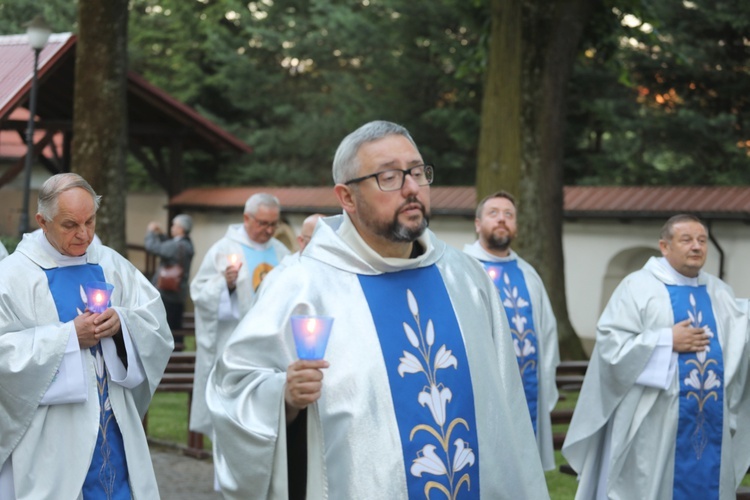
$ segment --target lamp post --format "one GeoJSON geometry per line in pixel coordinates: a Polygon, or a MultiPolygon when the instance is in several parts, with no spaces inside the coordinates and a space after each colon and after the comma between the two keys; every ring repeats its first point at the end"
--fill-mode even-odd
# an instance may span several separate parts
{"type": "Polygon", "coordinates": [[[37,80],[38,62],[39,54],[46,44],[51,33],[51,29],[41,15],[37,15],[34,19],[27,24],[27,33],[29,44],[34,51],[34,65],[30,99],[28,124],[26,134],[27,152],[25,161],[23,203],[20,219],[19,230],[19,238],[29,230],[29,206],[30,190],[34,143],[33,139],[35,122],[37,94],[37,80]]]}

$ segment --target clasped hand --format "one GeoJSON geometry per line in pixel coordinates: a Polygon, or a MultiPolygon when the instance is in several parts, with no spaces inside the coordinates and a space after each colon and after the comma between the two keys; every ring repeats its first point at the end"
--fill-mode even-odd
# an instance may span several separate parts
{"type": "Polygon", "coordinates": [[[102,338],[111,337],[118,333],[121,327],[119,316],[114,309],[108,308],[102,313],[93,313],[87,310],[83,314],[79,315],[74,319],[74,323],[80,347],[87,348],[97,345],[102,338]]]}

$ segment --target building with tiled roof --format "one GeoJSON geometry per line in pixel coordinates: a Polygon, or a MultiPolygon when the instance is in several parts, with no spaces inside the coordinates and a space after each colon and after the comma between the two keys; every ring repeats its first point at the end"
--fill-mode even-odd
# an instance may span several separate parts
{"type": "MultiPolygon", "coordinates": [[[[564,209],[563,244],[565,255],[566,292],[571,320],[588,349],[592,347],[596,322],[611,293],[624,276],[640,268],[651,255],[659,255],[658,236],[661,225],[671,215],[686,212],[695,213],[710,225],[711,244],[705,270],[713,274],[723,276],[739,296],[750,297],[750,266],[745,263],[750,251],[750,187],[587,187],[569,186],[564,189],[564,209]]],[[[202,256],[210,245],[224,234],[227,224],[239,221],[243,206],[248,197],[257,192],[268,192],[278,196],[284,208],[284,216],[296,230],[306,215],[316,212],[327,214],[341,213],[331,187],[235,187],[230,188],[200,188],[188,189],[169,200],[170,210],[190,213],[196,222],[195,238],[197,255],[202,256]]],[[[477,195],[473,187],[431,186],[432,219],[430,228],[451,245],[459,249],[475,240],[473,221],[477,195]]]]}

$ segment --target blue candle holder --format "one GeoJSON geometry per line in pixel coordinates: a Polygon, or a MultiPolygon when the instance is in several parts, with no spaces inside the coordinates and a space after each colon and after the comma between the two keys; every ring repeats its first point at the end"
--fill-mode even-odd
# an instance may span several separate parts
{"type": "Polygon", "coordinates": [[[323,359],[327,345],[334,317],[322,316],[314,316],[296,315],[291,317],[291,325],[296,349],[299,359],[310,360],[318,360],[323,359]]]}
{"type": "Polygon", "coordinates": [[[105,282],[95,281],[86,283],[84,287],[87,299],[87,307],[90,312],[95,313],[103,313],[108,308],[110,299],[114,286],[105,282]]]}

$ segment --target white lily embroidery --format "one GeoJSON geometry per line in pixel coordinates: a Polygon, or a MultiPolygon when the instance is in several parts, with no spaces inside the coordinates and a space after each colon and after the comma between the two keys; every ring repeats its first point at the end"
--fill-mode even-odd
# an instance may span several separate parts
{"type": "Polygon", "coordinates": [[[458,364],[456,357],[452,355],[452,351],[447,349],[444,344],[440,348],[435,356],[434,364],[435,370],[445,368],[452,366],[456,369],[458,364]]]}
{"type": "Polygon", "coordinates": [[[436,446],[427,443],[418,454],[418,457],[414,460],[410,470],[411,474],[418,477],[425,473],[436,475],[447,475],[447,469],[445,464],[442,460],[435,452],[436,446]]]}
{"type": "Polygon", "coordinates": [[[514,325],[517,331],[520,332],[524,332],[525,330],[525,326],[527,322],[527,318],[526,318],[522,316],[518,313],[516,313],[511,319],[511,321],[514,325]]]}
{"type": "Polygon", "coordinates": [[[432,346],[434,342],[435,333],[434,330],[434,326],[432,320],[430,319],[427,324],[426,331],[426,341],[428,346],[432,346]]]}
{"type": "Polygon", "coordinates": [[[517,357],[525,357],[530,355],[536,352],[536,349],[528,338],[523,339],[523,344],[519,347],[520,339],[515,338],[513,339],[514,345],[514,349],[517,357]]]}
{"type": "Polygon", "coordinates": [[[445,422],[446,416],[446,403],[452,399],[452,393],[449,388],[445,388],[441,383],[438,387],[433,384],[429,388],[419,393],[418,401],[423,407],[427,405],[436,423],[442,427],[445,422]]]}
{"type": "Polygon", "coordinates": [[[695,389],[701,389],[701,382],[699,377],[699,373],[697,369],[690,370],[690,372],[688,377],[684,380],[684,384],[695,389]]]}
{"type": "Polygon", "coordinates": [[[412,328],[404,321],[403,325],[407,338],[412,346],[419,349],[420,342],[418,337],[412,328]]]}
{"type": "Polygon", "coordinates": [[[708,390],[713,388],[720,387],[721,383],[716,374],[714,370],[708,370],[708,376],[704,384],[704,389],[708,390]]]}
{"type": "Polygon", "coordinates": [[[415,297],[410,289],[407,289],[407,298],[408,306],[412,315],[416,316],[419,314],[418,305],[415,297]]]}
{"type": "Polygon", "coordinates": [[[475,460],[475,456],[470,446],[463,439],[459,438],[454,441],[456,449],[453,460],[453,468],[454,472],[459,471],[465,467],[474,465],[475,460]]]}
{"type": "Polygon", "coordinates": [[[424,369],[419,359],[415,356],[407,351],[403,351],[404,356],[400,360],[401,362],[398,367],[398,373],[403,377],[407,373],[416,373],[423,372],[424,369]]]}
{"type": "Polygon", "coordinates": [[[104,378],[104,361],[100,350],[98,348],[95,353],[95,357],[94,364],[96,374],[99,379],[104,378]]]}

